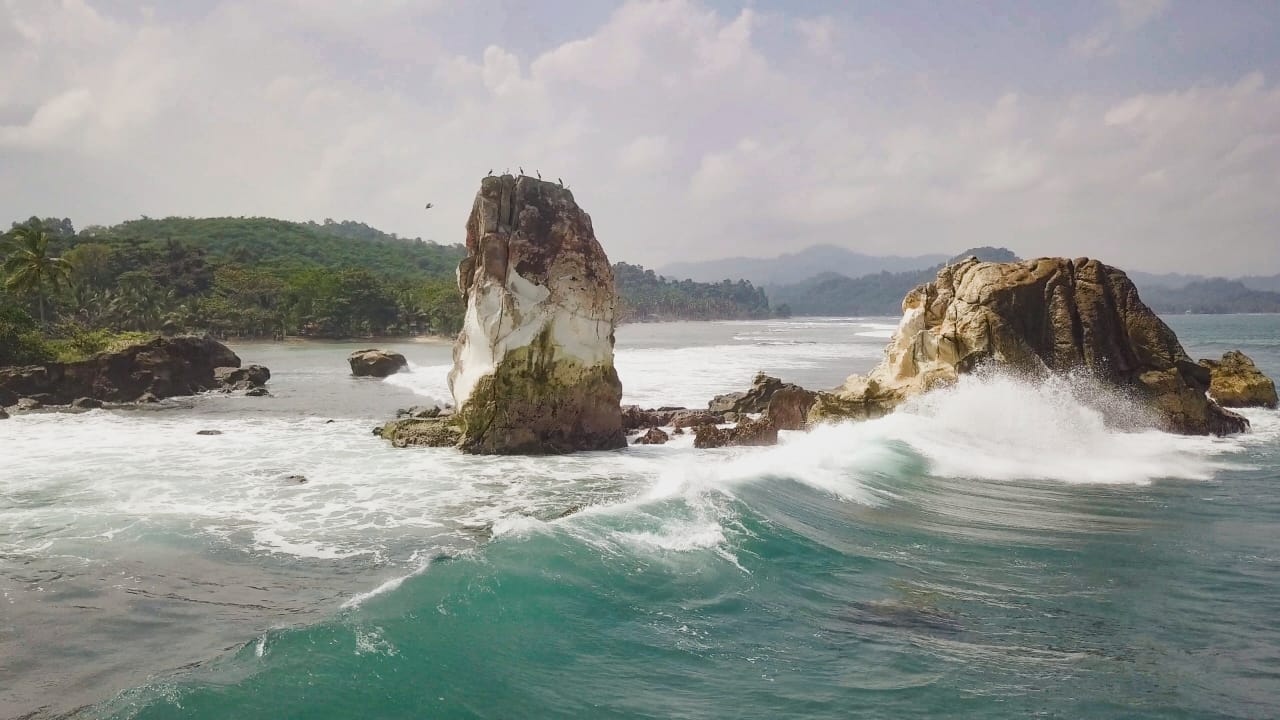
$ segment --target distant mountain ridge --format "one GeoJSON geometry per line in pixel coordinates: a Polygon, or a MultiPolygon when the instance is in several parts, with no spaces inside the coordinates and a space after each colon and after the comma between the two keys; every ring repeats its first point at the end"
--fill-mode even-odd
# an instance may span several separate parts
{"type": "Polygon", "coordinates": [[[690,279],[701,282],[717,282],[727,279],[745,279],[756,285],[778,285],[803,281],[821,273],[832,272],[851,277],[887,272],[900,272],[923,269],[944,262],[948,256],[937,254],[908,257],[900,256],[874,256],[831,245],[814,245],[793,253],[785,253],[774,258],[736,257],[708,261],[671,263],[657,271],[662,275],[674,279],[690,279]]]}
{"type": "Polygon", "coordinates": [[[882,272],[852,277],[833,272],[825,272],[797,283],[766,286],[771,304],[779,313],[801,316],[895,316],[900,314],[903,299],[910,290],[934,279],[943,265],[973,256],[985,261],[996,262],[1017,262],[1020,258],[1009,249],[986,246],[968,250],[929,267],[901,272],[882,272]]]}

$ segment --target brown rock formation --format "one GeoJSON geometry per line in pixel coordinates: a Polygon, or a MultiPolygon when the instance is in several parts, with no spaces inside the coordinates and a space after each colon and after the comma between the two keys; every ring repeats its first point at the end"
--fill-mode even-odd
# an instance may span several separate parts
{"type": "Polygon", "coordinates": [[[1223,407],[1257,407],[1276,408],[1278,400],[1275,383],[1258,369],[1250,357],[1237,350],[1225,352],[1220,360],[1200,360],[1199,364],[1210,372],[1209,395],[1223,407]]]}
{"type": "Polygon", "coordinates": [[[484,177],[467,224],[467,255],[458,268],[459,286],[467,301],[466,320],[454,348],[454,365],[449,378],[457,410],[454,420],[461,434],[460,447],[465,451],[484,454],[551,453],[625,447],[620,408],[621,385],[613,364],[614,327],[616,300],[612,268],[593,231],[590,217],[577,206],[569,190],[530,177],[484,177]]]}
{"type": "Polygon", "coordinates": [[[359,377],[373,377],[384,378],[408,367],[407,359],[400,353],[375,349],[365,349],[352,352],[349,356],[348,361],[353,375],[359,377]]]}
{"type": "Polygon", "coordinates": [[[765,446],[778,444],[778,429],[767,419],[756,420],[749,419],[739,423],[734,427],[722,429],[714,425],[702,425],[694,428],[694,448],[713,448],[731,446],[765,446]]]}
{"type": "Polygon", "coordinates": [[[665,432],[657,427],[653,427],[635,440],[633,444],[653,445],[664,444],[669,440],[669,435],[665,432]]]}
{"type": "Polygon", "coordinates": [[[904,316],[881,364],[865,377],[853,376],[837,392],[821,394],[808,416],[811,422],[833,419],[877,417],[891,411],[906,398],[949,383],[985,363],[1035,375],[1086,368],[1100,380],[1131,392],[1154,411],[1163,429],[1188,434],[1228,434],[1248,429],[1248,421],[1207,398],[1208,372],[1188,358],[1172,330],[1141,302],[1136,289],[1122,271],[1090,259],[1045,258],[1015,263],[988,263],[972,258],[941,269],[936,279],[909,292],[903,302],[904,316]]]}
{"type": "Polygon", "coordinates": [[[18,398],[39,397],[44,404],[67,405],[81,397],[111,402],[134,402],[149,396],[159,398],[188,395],[220,387],[221,383],[216,374],[217,368],[241,366],[240,358],[223,344],[207,337],[158,338],[111,353],[103,353],[83,361],[36,366],[0,368],[0,404],[14,404],[18,398]]]}
{"type": "Polygon", "coordinates": [[[761,372],[756,375],[750,388],[745,392],[730,393],[718,396],[709,402],[709,411],[725,414],[725,419],[729,420],[728,412],[737,415],[762,413],[771,419],[775,428],[783,430],[798,430],[806,428],[806,417],[818,394],[791,383],[787,383],[761,372]]]}

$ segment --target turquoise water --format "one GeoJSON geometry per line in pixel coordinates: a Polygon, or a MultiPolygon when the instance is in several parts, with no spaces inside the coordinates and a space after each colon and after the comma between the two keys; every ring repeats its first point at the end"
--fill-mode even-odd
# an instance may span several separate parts
{"type": "MultiPolygon", "coordinates": [[[[505,506],[488,497],[484,531],[475,542],[446,541],[414,522],[445,501],[423,494],[422,507],[342,535],[342,522],[284,538],[295,544],[320,537],[341,551],[376,533],[382,561],[356,552],[326,560],[313,553],[297,558],[272,547],[244,550],[259,568],[279,563],[335,591],[309,601],[306,618],[242,616],[238,643],[185,669],[152,672],[151,679],[80,711],[82,716],[136,718],[906,718],[1265,718],[1280,715],[1280,412],[1250,411],[1255,433],[1220,441],[1109,429],[1069,382],[1032,386],[1006,377],[976,378],[884,420],[787,436],[778,448],[703,452],[679,445],[580,456],[571,463],[529,459],[495,467],[458,465],[439,451],[410,452],[424,487],[437,475],[459,479],[492,470],[493,497],[521,496],[505,506]],[[343,586],[328,576],[362,564],[379,568],[343,586]]],[[[619,340],[633,374],[653,374],[636,392],[711,390],[713,383],[680,367],[736,343],[760,354],[726,371],[730,383],[755,365],[800,375],[813,385],[873,363],[878,327],[796,323],[636,329],[619,340]]],[[[1240,347],[1280,378],[1280,317],[1171,317],[1170,322],[1196,358],[1240,347]]],[[[425,358],[409,385],[424,394],[437,381],[425,358]]],[[[453,499],[440,518],[461,515],[468,502],[453,499]]],[[[225,549],[238,536],[222,534],[210,546],[225,549]]]]}

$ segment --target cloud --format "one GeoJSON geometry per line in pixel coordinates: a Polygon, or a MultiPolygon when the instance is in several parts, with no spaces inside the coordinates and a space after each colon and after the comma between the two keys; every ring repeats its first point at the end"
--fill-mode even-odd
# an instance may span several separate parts
{"type": "MultiPolygon", "coordinates": [[[[438,7],[392,1],[354,15],[343,3],[222,0],[198,15],[114,16],[83,2],[7,4],[0,0],[0,66],[17,69],[0,81],[0,216],[67,215],[83,224],[146,215],[257,214],[302,219],[350,217],[405,235],[457,242],[478,180],[488,170],[523,169],[570,182],[612,257],[657,266],[678,258],[775,253],[828,241],[869,252],[952,253],[974,245],[1006,244],[1022,254],[1092,255],[1137,269],[1280,272],[1272,228],[1280,226],[1280,90],[1259,73],[1123,94],[1084,86],[1059,93],[1011,84],[994,92],[961,87],[934,68],[899,66],[890,58],[858,59],[841,43],[820,40],[854,32],[847,18],[825,17],[806,34],[803,19],[745,10],[723,14],[692,0],[623,3],[599,24],[535,43],[480,31],[438,7]]],[[[1160,10],[1117,8],[1115,17],[1148,23],[1160,10]]]]}
{"type": "Polygon", "coordinates": [[[1092,58],[1110,55],[1118,51],[1118,45],[1125,37],[1138,31],[1164,14],[1169,7],[1169,0],[1108,0],[1108,14],[1100,23],[1087,32],[1072,38],[1070,42],[1070,48],[1076,55],[1086,58],[1092,58]]]}

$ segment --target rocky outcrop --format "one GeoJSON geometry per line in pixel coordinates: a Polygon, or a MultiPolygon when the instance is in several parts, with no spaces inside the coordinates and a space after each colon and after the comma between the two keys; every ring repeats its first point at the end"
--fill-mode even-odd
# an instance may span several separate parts
{"type": "Polygon", "coordinates": [[[817,393],[794,385],[790,385],[777,390],[771,397],[764,413],[764,417],[780,430],[804,430],[807,426],[807,417],[817,399],[817,393]]]}
{"type": "Polygon", "coordinates": [[[621,386],[613,362],[616,297],[611,266],[593,231],[591,221],[566,188],[531,178],[506,176],[484,177],[467,224],[466,256],[458,268],[458,283],[467,303],[464,326],[456,342],[449,380],[456,410],[453,420],[460,434],[459,447],[468,452],[492,454],[530,454],[618,448],[626,445],[620,408],[621,386]]]}
{"type": "Polygon", "coordinates": [[[763,413],[772,420],[775,427],[784,430],[799,430],[805,428],[809,411],[816,401],[817,394],[792,383],[787,383],[761,372],[755,376],[751,388],[746,391],[717,396],[709,404],[709,411],[722,413],[726,421],[738,415],[763,413]]]}
{"type": "Polygon", "coordinates": [[[1275,409],[1278,401],[1275,383],[1258,369],[1251,358],[1237,350],[1225,352],[1220,360],[1201,359],[1198,363],[1210,373],[1209,395],[1223,407],[1263,407],[1275,409]]]}
{"type": "Polygon", "coordinates": [[[415,446],[430,447],[449,447],[457,445],[461,437],[461,431],[447,418],[411,418],[392,421],[379,428],[375,429],[374,433],[398,448],[415,446]]]}
{"type": "Polygon", "coordinates": [[[241,359],[222,343],[207,337],[184,336],[169,338],[158,338],[110,353],[101,353],[83,361],[35,366],[0,368],[0,403],[13,405],[20,398],[32,399],[47,405],[67,405],[80,398],[109,402],[139,402],[146,399],[189,395],[222,387],[218,368],[240,368],[241,359]]]}
{"type": "Polygon", "coordinates": [[[353,375],[359,377],[371,377],[384,378],[409,367],[407,360],[401,353],[376,349],[366,349],[353,352],[347,357],[353,375]]]}
{"type": "Polygon", "coordinates": [[[778,444],[778,429],[767,418],[760,419],[747,419],[730,428],[720,428],[714,425],[697,426],[694,430],[694,447],[703,449],[733,446],[765,446],[778,444]]]}
{"type": "Polygon", "coordinates": [[[247,392],[263,387],[270,380],[270,372],[268,368],[260,365],[253,364],[240,367],[223,367],[215,368],[214,375],[223,392],[247,392]]]}
{"type": "Polygon", "coordinates": [[[1230,434],[1248,429],[1247,419],[1224,409],[1208,397],[1209,371],[1189,359],[1172,330],[1141,301],[1135,287],[1122,271],[1090,259],[1045,258],[1015,263],[988,263],[972,258],[940,269],[936,279],[909,292],[903,302],[903,317],[881,363],[867,376],[853,376],[836,392],[820,394],[809,414],[809,421],[877,417],[891,411],[908,398],[956,381],[959,376],[986,365],[1034,375],[1085,369],[1103,382],[1123,389],[1149,408],[1161,429],[1188,434],[1230,434]]]}
{"type": "Polygon", "coordinates": [[[665,444],[669,439],[669,435],[658,427],[653,427],[636,439],[633,444],[646,445],[652,445],[665,444]]]}

